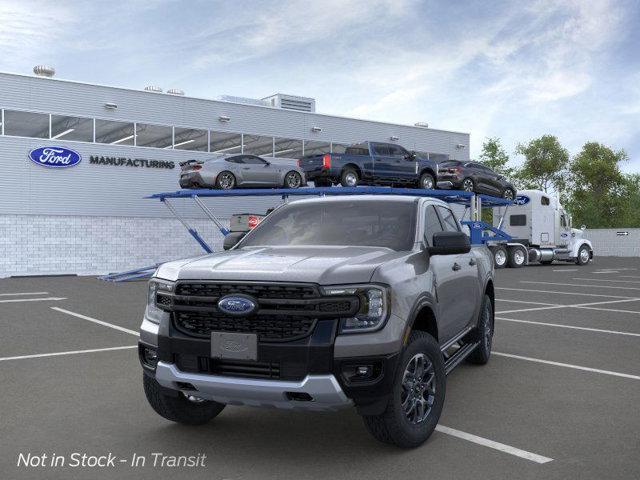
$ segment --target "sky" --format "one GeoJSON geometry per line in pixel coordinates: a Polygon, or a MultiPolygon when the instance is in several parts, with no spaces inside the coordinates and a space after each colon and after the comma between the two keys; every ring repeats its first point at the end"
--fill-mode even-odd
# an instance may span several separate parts
{"type": "Polygon", "coordinates": [[[588,141],[598,141],[630,155],[622,170],[640,173],[640,0],[419,1],[413,0],[368,0],[190,1],[184,0],[74,1],[0,0],[0,71],[29,74],[36,63],[54,65],[57,78],[139,89],[149,84],[184,90],[190,96],[209,98],[231,95],[261,98],[279,92],[316,98],[317,112],[406,124],[426,121],[430,127],[471,133],[471,157],[478,157],[485,137],[499,137],[516,164],[523,160],[513,153],[517,145],[544,134],[554,134],[573,155],[588,141]]]}

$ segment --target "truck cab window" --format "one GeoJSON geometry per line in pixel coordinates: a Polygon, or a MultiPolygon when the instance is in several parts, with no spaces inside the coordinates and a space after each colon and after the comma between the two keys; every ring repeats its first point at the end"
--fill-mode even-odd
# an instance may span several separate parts
{"type": "Polygon", "coordinates": [[[459,232],[460,228],[458,223],[453,214],[448,208],[437,206],[436,208],[440,215],[444,231],[453,232],[459,232]]]}
{"type": "Polygon", "coordinates": [[[434,206],[430,205],[426,207],[425,216],[425,226],[424,233],[425,241],[428,246],[432,246],[432,241],[434,233],[440,232],[444,230],[434,206]]]}
{"type": "Polygon", "coordinates": [[[549,197],[543,196],[541,198],[541,205],[548,206],[546,205],[550,205],[550,201],[549,197]]]}
{"type": "Polygon", "coordinates": [[[381,156],[386,156],[390,155],[389,147],[387,145],[379,144],[374,144],[373,147],[374,150],[376,155],[381,156]]]}
{"type": "Polygon", "coordinates": [[[525,226],[526,224],[526,215],[524,214],[517,214],[515,215],[510,215],[510,217],[509,222],[510,226],[525,226]]]}

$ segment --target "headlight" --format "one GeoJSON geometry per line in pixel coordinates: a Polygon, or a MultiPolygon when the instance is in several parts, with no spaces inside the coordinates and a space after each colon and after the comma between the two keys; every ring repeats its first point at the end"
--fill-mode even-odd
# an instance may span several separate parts
{"type": "Polygon", "coordinates": [[[159,323],[163,320],[169,318],[170,314],[158,307],[156,302],[157,292],[163,292],[172,293],[174,289],[174,283],[155,279],[151,279],[149,283],[147,302],[145,317],[149,320],[155,323],[159,323]]]}
{"type": "Polygon", "coordinates": [[[381,286],[372,285],[354,286],[349,285],[345,286],[324,287],[324,291],[325,295],[357,295],[360,300],[360,308],[355,317],[341,319],[340,326],[340,333],[353,333],[370,332],[382,328],[387,317],[389,298],[388,290],[381,286]]]}

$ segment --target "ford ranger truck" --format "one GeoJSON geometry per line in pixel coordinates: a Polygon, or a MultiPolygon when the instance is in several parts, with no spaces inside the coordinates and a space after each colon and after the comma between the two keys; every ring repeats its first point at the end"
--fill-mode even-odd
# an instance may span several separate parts
{"type": "Polygon", "coordinates": [[[389,143],[366,142],[347,147],[344,154],[330,153],[306,156],[298,161],[298,165],[304,170],[307,180],[313,181],[316,187],[327,187],[337,183],[345,187],[354,187],[360,185],[386,185],[415,187],[425,189],[434,189],[436,185],[438,172],[438,165],[435,161],[418,155],[414,152],[410,152],[398,145],[389,143]]]}
{"type": "Polygon", "coordinates": [[[353,407],[363,417],[366,428],[379,440],[403,447],[416,447],[425,441],[435,429],[445,401],[446,375],[464,359],[480,365],[489,361],[494,327],[494,298],[493,259],[485,246],[470,247],[469,239],[446,203],[430,197],[365,195],[297,200],[278,207],[250,232],[235,232],[224,237],[227,251],[162,264],[149,282],[148,301],[141,327],[139,349],[145,395],[153,409],[167,420],[192,425],[206,423],[222,412],[226,405],[243,405],[324,411],[353,407]]]}

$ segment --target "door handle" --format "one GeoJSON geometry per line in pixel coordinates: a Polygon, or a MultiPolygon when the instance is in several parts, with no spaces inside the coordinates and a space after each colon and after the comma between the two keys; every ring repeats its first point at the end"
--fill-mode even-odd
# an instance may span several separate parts
{"type": "Polygon", "coordinates": [[[457,271],[461,269],[461,267],[458,263],[454,263],[452,267],[453,272],[454,271],[457,271]]]}
{"type": "Polygon", "coordinates": [[[469,265],[471,266],[475,266],[477,263],[475,259],[473,258],[472,257],[469,261],[469,265]]]}
{"type": "Polygon", "coordinates": [[[250,167],[244,167],[241,169],[246,170],[250,170],[250,167]]]}

